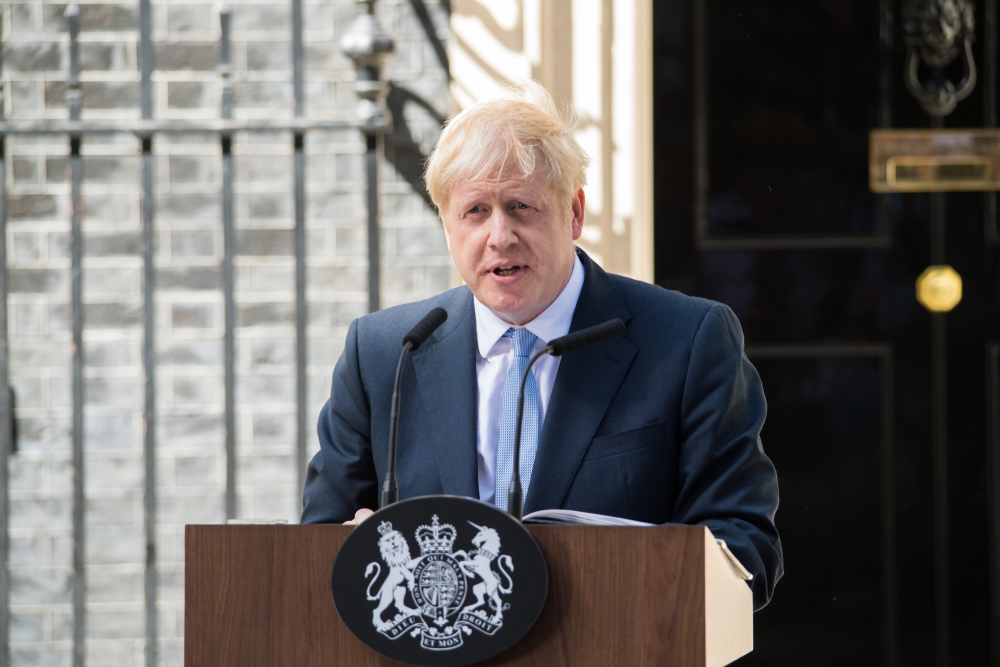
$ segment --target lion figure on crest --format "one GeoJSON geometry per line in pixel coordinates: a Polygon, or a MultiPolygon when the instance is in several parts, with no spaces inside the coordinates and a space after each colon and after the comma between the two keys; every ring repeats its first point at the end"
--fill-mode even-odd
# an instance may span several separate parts
{"type": "Polygon", "coordinates": [[[398,531],[392,529],[391,522],[382,522],[378,529],[382,535],[378,543],[381,555],[389,569],[387,576],[376,595],[371,595],[371,589],[380,576],[381,566],[376,562],[371,562],[364,571],[366,579],[374,573],[367,590],[367,600],[380,602],[373,612],[372,623],[379,631],[388,627],[392,624],[381,619],[383,613],[393,602],[398,611],[405,615],[418,615],[419,611],[409,607],[405,603],[406,588],[412,589],[415,584],[412,570],[417,561],[411,558],[409,546],[404,536],[398,531]]]}
{"type": "Polygon", "coordinates": [[[472,590],[477,599],[476,602],[464,608],[463,612],[470,612],[488,604],[494,612],[490,620],[494,624],[501,622],[503,609],[510,607],[502,603],[499,593],[508,594],[512,592],[513,584],[510,574],[515,569],[510,555],[500,555],[500,537],[496,530],[468,522],[480,531],[471,541],[477,548],[459,563],[466,577],[478,576],[482,581],[474,585],[472,590]],[[491,567],[493,560],[497,560],[500,573],[507,579],[507,587],[502,586],[499,578],[491,567]]]}

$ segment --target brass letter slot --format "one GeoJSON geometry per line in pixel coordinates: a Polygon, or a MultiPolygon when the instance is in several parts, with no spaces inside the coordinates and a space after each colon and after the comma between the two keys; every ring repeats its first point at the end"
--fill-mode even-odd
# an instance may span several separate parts
{"type": "Polygon", "coordinates": [[[887,182],[894,187],[906,184],[932,186],[936,184],[950,182],[967,187],[974,185],[979,188],[990,189],[990,159],[970,156],[942,157],[927,156],[906,156],[887,159],[887,182]]]}
{"type": "Polygon", "coordinates": [[[984,191],[1000,190],[1000,132],[994,129],[976,130],[882,130],[872,132],[870,140],[870,189],[874,192],[984,191]]]}

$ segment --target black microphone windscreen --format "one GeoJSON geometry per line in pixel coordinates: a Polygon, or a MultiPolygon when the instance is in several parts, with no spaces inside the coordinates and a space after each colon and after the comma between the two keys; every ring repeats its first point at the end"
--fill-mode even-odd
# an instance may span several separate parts
{"type": "Polygon", "coordinates": [[[433,332],[447,320],[447,313],[443,308],[437,307],[430,311],[403,339],[402,344],[411,343],[411,349],[415,350],[428,339],[433,332]]]}
{"type": "Polygon", "coordinates": [[[568,334],[550,342],[549,346],[552,350],[551,355],[557,356],[613,338],[624,333],[626,329],[624,322],[616,318],[588,328],[568,334]]]}

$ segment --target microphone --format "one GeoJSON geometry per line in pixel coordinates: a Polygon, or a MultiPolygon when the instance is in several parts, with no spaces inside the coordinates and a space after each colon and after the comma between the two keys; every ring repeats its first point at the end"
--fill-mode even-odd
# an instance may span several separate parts
{"type": "Polygon", "coordinates": [[[626,328],[622,320],[616,318],[582,330],[565,335],[550,342],[548,348],[551,348],[550,354],[557,356],[613,338],[625,332],[626,328]]]}
{"type": "Polygon", "coordinates": [[[622,320],[616,318],[594,326],[574,332],[553,340],[542,350],[530,359],[522,375],[518,397],[514,447],[512,478],[508,493],[508,513],[520,522],[523,514],[523,491],[520,478],[519,462],[520,456],[520,445],[526,381],[531,368],[537,360],[546,354],[557,356],[599,343],[623,334],[627,328],[622,320]]]}
{"type": "Polygon", "coordinates": [[[429,338],[432,333],[447,320],[448,314],[443,308],[437,307],[428,313],[403,339],[404,347],[408,342],[411,346],[410,350],[414,351],[429,338]]]}
{"type": "Polygon", "coordinates": [[[396,370],[393,393],[391,399],[389,440],[386,475],[383,487],[380,507],[383,508],[398,501],[398,485],[396,477],[396,462],[401,382],[403,366],[409,352],[418,348],[430,337],[432,333],[446,321],[447,313],[443,308],[437,307],[432,310],[415,326],[403,337],[403,346],[396,370]]]}

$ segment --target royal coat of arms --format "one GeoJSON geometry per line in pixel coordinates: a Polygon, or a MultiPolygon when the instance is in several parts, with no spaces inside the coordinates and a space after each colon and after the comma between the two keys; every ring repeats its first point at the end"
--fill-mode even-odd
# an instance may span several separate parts
{"type": "Polygon", "coordinates": [[[468,522],[479,531],[472,539],[473,551],[453,551],[457,533],[452,524],[441,525],[435,513],[430,526],[422,525],[414,532],[421,554],[412,558],[409,544],[403,534],[384,521],[378,526],[380,554],[388,571],[382,579],[382,566],[377,562],[370,562],[365,570],[365,578],[370,580],[367,590],[367,600],[378,603],[372,613],[372,623],[377,631],[393,641],[406,634],[413,638],[420,637],[421,648],[437,651],[450,650],[461,647],[463,634],[470,635],[475,630],[491,637],[503,626],[503,614],[509,607],[500,596],[512,593],[514,565],[510,555],[500,555],[500,537],[495,529],[468,522]],[[466,604],[470,585],[474,600],[466,604]],[[377,593],[372,591],[381,578],[377,593]]]}

